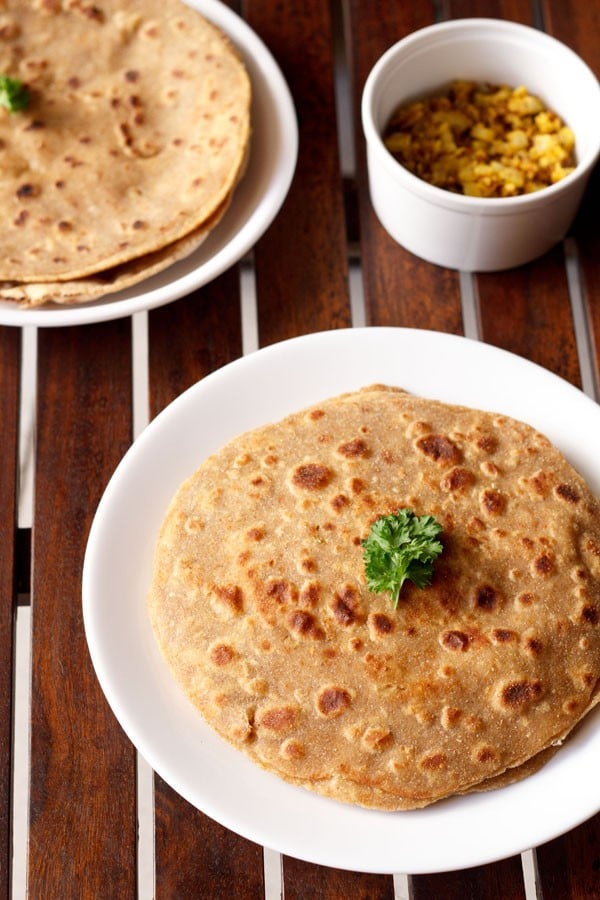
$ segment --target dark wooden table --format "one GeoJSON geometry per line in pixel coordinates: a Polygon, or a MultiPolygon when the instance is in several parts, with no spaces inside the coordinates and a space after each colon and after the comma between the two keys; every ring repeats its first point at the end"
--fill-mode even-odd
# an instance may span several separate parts
{"type": "Polygon", "coordinates": [[[289,82],[298,114],[301,147],[294,182],[280,214],[248,258],[194,294],[146,314],[84,326],[30,329],[0,326],[0,836],[0,896],[23,896],[26,876],[28,896],[45,900],[146,897],[179,898],[293,898],[476,898],[480,900],[600,898],[600,815],[534,852],[470,870],[410,877],[343,872],[272,854],[210,820],[145,769],[105,701],[89,659],[82,622],[81,575],[88,530],[105,485],[135,435],[133,395],[146,388],[145,375],[134,384],[136,339],[146,357],[149,416],[154,416],[186,387],[250,349],[304,333],[363,324],[425,328],[479,338],[535,361],[598,398],[600,322],[600,233],[595,207],[600,195],[596,178],[570,237],[545,257],[517,270],[476,276],[438,268],[413,257],[391,241],[375,219],[368,197],[358,105],[366,75],[377,57],[397,39],[440,18],[480,15],[507,18],[542,27],[571,46],[600,74],[600,15],[590,0],[438,0],[350,0],[343,4],[334,0],[246,0],[238,10],[269,46],[289,82]],[[256,319],[249,328],[241,315],[242,267],[255,273],[256,319]]]}

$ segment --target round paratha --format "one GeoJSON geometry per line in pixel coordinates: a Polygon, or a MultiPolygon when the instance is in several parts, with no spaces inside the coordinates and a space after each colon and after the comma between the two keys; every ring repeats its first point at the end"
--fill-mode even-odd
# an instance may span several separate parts
{"type": "Polygon", "coordinates": [[[20,306],[31,308],[49,304],[64,305],[92,301],[128,288],[159,273],[179,261],[189,256],[199,248],[223,215],[229,205],[228,198],[220,208],[204,223],[170,244],[156,250],[94,274],[64,281],[48,282],[0,282],[0,301],[17,302],[20,306]]]}
{"type": "Polygon", "coordinates": [[[245,161],[250,134],[250,82],[242,60],[222,32],[180,0],[103,0],[94,4],[79,0],[42,0],[30,3],[6,0],[0,11],[0,72],[25,83],[31,103],[21,112],[0,111],[0,200],[3,211],[1,281],[27,282],[70,281],[105,270],[173,244],[207,222],[223,204],[236,183],[245,161]]]}
{"type": "Polygon", "coordinates": [[[157,545],[148,614],[171,672],[211,726],[260,765],[290,781],[336,799],[382,809],[416,808],[455,793],[507,784],[540,766],[600,698],[600,506],[583,479],[547,439],[528,425],[505,416],[415,397],[398,389],[376,386],[332,399],[236,438],[200,465],[172,500],[157,545]],[[435,563],[431,585],[420,590],[407,581],[395,609],[388,594],[368,591],[362,546],[376,520],[401,508],[435,517],[442,526],[443,551],[435,563]]]}

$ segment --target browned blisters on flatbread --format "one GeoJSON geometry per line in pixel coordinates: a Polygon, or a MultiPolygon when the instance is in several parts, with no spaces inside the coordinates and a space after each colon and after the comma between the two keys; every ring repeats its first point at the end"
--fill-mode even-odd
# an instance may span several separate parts
{"type": "Polygon", "coordinates": [[[395,621],[387,614],[380,612],[370,613],[368,620],[368,624],[370,633],[372,638],[382,638],[392,634],[395,628],[395,621]]]}
{"type": "Polygon", "coordinates": [[[442,710],[440,720],[443,728],[448,730],[456,727],[460,721],[463,715],[463,711],[460,708],[448,706],[444,706],[442,710]]]}
{"type": "Polygon", "coordinates": [[[336,590],[331,604],[331,609],[336,622],[340,625],[346,627],[357,625],[363,622],[365,617],[363,606],[360,599],[360,595],[356,588],[351,585],[346,585],[341,588],[336,590]]]}
{"type": "Polygon", "coordinates": [[[330,482],[332,478],[332,471],[328,466],[317,463],[308,463],[298,466],[295,470],[292,477],[293,484],[299,488],[309,491],[316,491],[325,488],[330,482]]]}
{"type": "Polygon", "coordinates": [[[218,605],[230,612],[236,614],[240,614],[243,609],[243,605],[244,595],[242,589],[237,585],[213,585],[211,589],[211,594],[218,605]]]}
{"type": "Polygon", "coordinates": [[[522,481],[534,495],[541,497],[545,497],[551,489],[554,482],[554,474],[543,469],[539,469],[530,476],[522,478],[522,481]]]}
{"type": "Polygon", "coordinates": [[[297,597],[297,589],[294,583],[286,579],[280,578],[271,578],[266,581],[265,590],[266,595],[274,600],[276,604],[282,605],[286,603],[295,601],[297,597]]]}
{"type": "Polygon", "coordinates": [[[523,646],[526,653],[533,657],[538,657],[542,653],[544,645],[542,640],[538,637],[532,635],[524,637],[523,646]]]}
{"type": "Polygon", "coordinates": [[[370,726],[365,729],[360,741],[367,751],[374,753],[380,753],[390,748],[393,743],[393,734],[388,728],[380,726],[370,726]]]}
{"type": "Polygon", "coordinates": [[[337,452],[342,456],[349,459],[366,459],[371,455],[371,451],[366,441],[361,438],[356,438],[341,444],[337,448],[337,452]]]}
{"type": "Polygon", "coordinates": [[[304,743],[296,738],[287,738],[280,744],[279,752],[282,757],[293,762],[301,760],[306,756],[306,747],[304,743]]]}
{"type": "Polygon", "coordinates": [[[39,197],[41,193],[41,187],[37,184],[27,182],[19,185],[16,190],[16,197],[21,200],[26,199],[26,200],[39,197]]]}
{"type": "Polygon", "coordinates": [[[506,509],[506,497],[500,491],[492,489],[485,489],[480,496],[480,507],[483,512],[490,516],[497,516],[503,514],[506,509]]]}
{"type": "Polygon", "coordinates": [[[349,505],[350,501],[347,495],[341,493],[335,495],[330,501],[332,509],[336,512],[340,512],[349,505]]]}
{"type": "Polygon", "coordinates": [[[496,762],[499,757],[495,748],[488,745],[481,745],[476,748],[473,755],[477,762],[483,765],[485,765],[496,762]]]}
{"type": "Polygon", "coordinates": [[[599,608],[594,604],[587,604],[582,607],[580,614],[581,621],[590,625],[598,625],[600,618],[599,608]]]}
{"type": "Polygon", "coordinates": [[[553,574],[555,570],[555,561],[554,556],[550,553],[541,553],[533,559],[532,568],[535,574],[542,576],[548,576],[553,574]]]}
{"type": "Polygon", "coordinates": [[[478,449],[488,454],[492,454],[498,449],[498,440],[493,434],[485,433],[476,438],[475,443],[478,449]]]}
{"type": "Polygon", "coordinates": [[[513,629],[499,628],[494,628],[491,633],[491,638],[495,644],[505,644],[514,643],[519,639],[517,634],[513,629]]]}
{"type": "Polygon", "coordinates": [[[17,22],[13,20],[9,21],[3,21],[0,25],[0,40],[7,41],[13,40],[19,36],[21,32],[21,30],[17,22]]]}
{"type": "Polygon", "coordinates": [[[291,631],[299,637],[317,640],[321,640],[325,637],[325,633],[318,623],[313,614],[303,609],[295,609],[288,615],[288,623],[291,631]]]}
{"type": "Polygon", "coordinates": [[[318,694],[316,700],[316,706],[319,713],[323,716],[329,718],[335,718],[343,714],[351,704],[352,700],[350,692],[342,686],[332,685],[323,688],[318,694]]]}
{"type": "Polygon", "coordinates": [[[521,679],[507,682],[500,687],[498,697],[500,706],[508,710],[513,710],[520,711],[526,708],[541,698],[543,692],[541,682],[536,679],[521,679]]]}
{"type": "Polygon", "coordinates": [[[478,585],[475,591],[475,606],[479,609],[487,612],[495,610],[501,601],[501,595],[495,587],[489,584],[478,585]]]}
{"type": "Polygon", "coordinates": [[[384,809],[402,809],[425,805],[453,793],[492,788],[526,775],[543,762],[554,741],[567,735],[600,698],[600,511],[587,486],[558,451],[509,418],[439,404],[380,386],[333,399],[237,438],[208,459],[177,493],[160,534],[149,611],[170,670],[213,727],[262,766],[299,785],[343,801],[384,809]],[[422,590],[407,581],[397,609],[388,594],[368,590],[361,545],[375,519],[404,507],[435,516],[444,529],[444,551],[435,563],[432,584],[422,590]],[[337,449],[357,439],[369,445],[369,455],[343,455],[337,449]],[[450,440],[461,458],[448,462],[455,452],[436,437],[450,440]],[[251,484],[260,475],[269,481],[267,486],[251,484]]]}
{"type": "Polygon", "coordinates": [[[305,581],[300,588],[298,600],[302,607],[311,609],[318,605],[321,597],[321,586],[319,581],[305,581]]]}
{"type": "Polygon", "coordinates": [[[218,666],[225,666],[232,662],[236,655],[234,649],[230,645],[223,643],[216,643],[210,648],[209,653],[211,661],[218,666]]]}
{"type": "Polygon", "coordinates": [[[566,501],[574,504],[579,502],[580,496],[578,491],[572,485],[563,482],[557,485],[555,489],[557,496],[566,501]]]}
{"type": "Polygon", "coordinates": [[[350,481],[350,490],[355,494],[360,494],[364,492],[366,486],[364,480],[356,477],[353,477],[350,481]]]}
{"type": "Polygon", "coordinates": [[[418,450],[430,459],[442,465],[453,465],[460,462],[461,456],[460,450],[447,436],[440,434],[428,434],[416,440],[416,446],[418,450]]]}
{"type": "Polygon", "coordinates": [[[447,755],[442,752],[434,752],[421,758],[419,762],[419,767],[424,770],[433,771],[446,769],[448,761],[447,755]]]}
{"type": "Polygon", "coordinates": [[[473,485],[475,481],[475,477],[472,471],[464,467],[457,466],[446,473],[441,482],[442,488],[447,491],[454,492],[464,491],[473,485]]]}
{"type": "Polygon", "coordinates": [[[469,646],[469,635],[463,631],[457,630],[448,630],[441,633],[440,638],[440,642],[445,649],[452,651],[466,651],[469,646]]]}
{"type": "Polygon", "coordinates": [[[273,707],[260,710],[257,714],[256,719],[256,725],[278,733],[289,731],[295,727],[299,718],[299,712],[296,707],[289,705],[273,707]]]}

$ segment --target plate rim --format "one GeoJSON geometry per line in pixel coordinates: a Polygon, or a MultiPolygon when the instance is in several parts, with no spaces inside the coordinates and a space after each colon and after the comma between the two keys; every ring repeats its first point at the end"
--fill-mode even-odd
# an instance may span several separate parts
{"type": "MultiPolygon", "coordinates": [[[[257,197],[250,212],[231,236],[210,256],[198,265],[166,284],[159,283],[172,266],[122,291],[128,295],[122,298],[119,291],[84,303],[36,307],[25,307],[6,301],[0,301],[0,326],[62,327],[112,321],[172,303],[211,282],[241,259],[256,243],[276,218],[290,189],[297,165],[299,138],[296,110],[289,86],[277,61],[262,39],[243,18],[219,0],[182,0],[223,30],[246,59],[249,70],[255,68],[263,80],[261,99],[269,101],[270,111],[285,125],[280,134],[281,143],[269,183],[269,192],[257,197]]],[[[243,180],[234,193],[231,205],[221,220],[207,238],[207,242],[231,224],[235,209],[236,197],[243,185],[243,180]]],[[[204,250],[204,243],[189,256],[188,262],[204,250]]],[[[185,265],[186,259],[173,263],[173,269],[185,265]]],[[[252,158],[246,176],[251,176],[252,158]]]]}
{"type": "MultiPolygon", "coordinates": [[[[558,387],[573,401],[594,412],[600,433],[600,406],[578,388],[538,364],[503,349],[471,338],[420,329],[369,326],[320,332],[285,340],[253,352],[222,367],[187,389],[160,412],[129,448],[111,479],[101,500],[91,528],[84,562],[83,581],[84,622],[93,663],[105,694],[126,733],[161,777],[190,802],[232,830],[255,842],[306,861],[351,870],[383,873],[404,872],[419,874],[460,869],[491,862],[520,852],[531,845],[523,841],[523,829],[517,824],[510,834],[503,835],[500,853],[490,848],[488,854],[464,852],[454,859],[439,853],[435,861],[420,859],[413,864],[401,855],[384,861],[379,854],[352,847],[348,855],[338,847],[329,847],[325,856],[318,848],[310,850],[292,838],[274,834],[272,821],[258,828],[245,822],[243,826],[222,811],[199,805],[189,791],[189,786],[181,774],[165,770],[162,760],[149,747],[140,747],[135,724],[116,712],[113,705],[112,686],[105,683],[105,672],[94,640],[91,601],[95,534],[113,492],[119,489],[119,472],[136,464],[136,455],[149,443],[151,452],[155,436],[192,405],[222,379],[236,379],[240,373],[246,376],[258,360],[284,359],[299,348],[313,347],[318,343],[342,345],[349,342],[368,345],[381,339],[432,343],[439,347],[452,346],[455,350],[499,360],[503,366],[517,365],[548,385],[547,390],[558,387]]],[[[539,777],[539,773],[519,783],[488,794],[470,795],[466,798],[453,798],[422,810],[371,815],[371,810],[359,810],[359,814],[375,822],[380,816],[401,818],[416,825],[437,810],[444,817],[461,802],[475,809],[492,797],[491,807],[510,804],[509,798],[539,777]]],[[[572,810],[570,817],[563,814],[559,826],[549,810],[534,845],[546,842],[578,825],[597,813],[600,808],[600,798],[596,798],[583,812],[572,810]]],[[[301,807],[325,809],[330,804],[342,809],[341,816],[354,821],[356,810],[350,816],[347,806],[311,794],[307,804],[304,790],[285,784],[285,793],[298,800],[302,795],[301,807]]],[[[257,766],[235,749],[244,771],[256,774],[257,766]]],[[[280,778],[258,770],[262,782],[280,786],[280,778]]],[[[588,716],[585,740],[589,738],[588,731],[597,731],[598,715],[588,716]]],[[[545,766],[542,772],[550,772],[557,767],[557,758],[565,759],[566,749],[545,766]]]]}

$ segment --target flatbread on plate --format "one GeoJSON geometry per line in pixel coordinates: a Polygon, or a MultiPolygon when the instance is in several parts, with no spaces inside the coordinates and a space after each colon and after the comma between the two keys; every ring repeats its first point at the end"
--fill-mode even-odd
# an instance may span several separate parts
{"type": "Polygon", "coordinates": [[[206,223],[229,197],[243,167],[250,137],[250,81],[242,60],[226,36],[182,0],[105,0],[93,4],[79,0],[5,0],[0,11],[0,71],[25,83],[32,99],[22,112],[0,111],[0,202],[3,212],[0,281],[49,283],[84,278],[172,245],[206,223]]]}
{"type": "Polygon", "coordinates": [[[600,699],[600,507],[585,482],[550,441],[528,425],[505,416],[420,398],[394,388],[375,386],[337,397],[235,438],[203,463],[179,489],[168,510],[157,545],[148,614],[171,673],[211,726],[261,766],[291,782],[341,801],[387,810],[421,807],[454,794],[509,783],[541,765],[600,699]],[[401,508],[434,516],[443,527],[443,552],[435,564],[432,584],[422,590],[407,582],[394,609],[388,594],[368,591],[361,546],[375,520],[401,508]]]}

